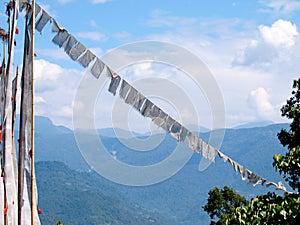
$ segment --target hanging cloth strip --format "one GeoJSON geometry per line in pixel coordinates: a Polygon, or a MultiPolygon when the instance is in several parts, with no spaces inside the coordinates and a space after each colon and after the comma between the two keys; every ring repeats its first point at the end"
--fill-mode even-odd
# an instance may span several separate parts
{"type": "Polygon", "coordinates": [[[36,23],[35,25],[35,29],[40,32],[42,31],[45,26],[50,20],[51,18],[46,11],[42,10],[42,14],[39,19],[36,23]]]}

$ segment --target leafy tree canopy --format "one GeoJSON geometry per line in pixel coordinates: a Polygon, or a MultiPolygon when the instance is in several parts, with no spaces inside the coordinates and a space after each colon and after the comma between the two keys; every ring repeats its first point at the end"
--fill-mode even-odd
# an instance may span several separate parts
{"type": "Polygon", "coordinates": [[[274,155],[273,160],[274,158],[273,166],[283,175],[285,179],[293,189],[299,192],[300,186],[300,79],[293,81],[293,86],[292,95],[285,105],[281,108],[282,116],[286,117],[292,120],[290,126],[290,130],[288,131],[284,129],[278,134],[278,138],[283,146],[287,146],[289,150],[284,156],[281,154],[274,155]]]}
{"type": "MultiPolygon", "coordinates": [[[[299,194],[300,184],[300,79],[293,81],[292,97],[288,99],[286,104],[281,108],[282,116],[292,120],[288,131],[284,129],[278,133],[278,138],[283,146],[287,146],[288,151],[285,155],[279,154],[274,155],[273,160],[273,166],[282,174],[293,190],[297,190],[298,194],[288,194],[284,196],[280,196],[275,193],[269,193],[265,195],[260,195],[253,199],[247,204],[236,205],[235,202],[226,201],[221,191],[217,187],[209,192],[208,203],[202,208],[209,214],[211,218],[218,217],[219,219],[216,223],[212,220],[211,224],[224,224],[228,225],[233,224],[279,224],[294,225],[299,224],[300,218],[300,198],[299,194]]],[[[230,190],[234,193],[236,191],[230,190]]]]}
{"type": "Polygon", "coordinates": [[[214,219],[216,216],[220,220],[216,223],[212,221],[211,224],[223,224],[223,222],[227,220],[227,215],[233,212],[234,212],[235,208],[243,206],[247,204],[248,202],[245,197],[244,197],[240,195],[234,190],[227,186],[226,186],[222,189],[216,187],[213,189],[209,191],[209,196],[207,204],[203,207],[204,211],[206,211],[209,215],[211,219],[214,219]]]}

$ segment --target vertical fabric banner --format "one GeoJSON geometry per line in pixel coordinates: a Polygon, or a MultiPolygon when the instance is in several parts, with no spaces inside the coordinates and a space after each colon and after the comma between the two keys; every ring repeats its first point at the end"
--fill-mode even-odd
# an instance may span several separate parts
{"type": "MultiPolygon", "coordinates": [[[[31,189],[31,185],[34,185],[35,193],[34,193],[36,201],[37,199],[37,192],[36,183],[31,184],[31,166],[32,160],[31,156],[32,140],[32,101],[33,97],[32,88],[32,78],[33,74],[32,67],[32,46],[31,41],[32,39],[30,30],[31,24],[26,17],[25,34],[24,49],[23,62],[23,66],[21,82],[21,98],[20,113],[19,156],[19,184],[18,188],[19,196],[19,224],[24,225],[31,225],[31,202],[32,198],[31,189]]],[[[37,209],[37,204],[34,209],[34,225],[40,225],[37,209]]]]}
{"type": "Polygon", "coordinates": [[[6,195],[6,200],[7,204],[6,206],[7,212],[6,221],[8,225],[17,225],[17,207],[18,203],[17,192],[17,173],[16,169],[17,165],[15,165],[16,159],[16,153],[13,144],[12,121],[12,99],[13,95],[12,90],[13,65],[14,59],[14,45],[16,25],[17,21],[18,7],[18,1],[15,1],[13,5],[13,10],[12,25],[10,31],[10,36],[8,48],[8,52],[7,71],[5,83],[6,88],[5,92],[4,111],[4,117],[3,126],[4,138],[3,142],[4,154],[4,175],[6,195]]]}

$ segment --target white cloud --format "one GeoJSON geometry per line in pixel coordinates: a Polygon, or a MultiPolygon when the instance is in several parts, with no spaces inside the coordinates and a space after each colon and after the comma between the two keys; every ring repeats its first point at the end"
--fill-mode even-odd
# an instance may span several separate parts
{"type": "Polygon", "coordinates": [[[261,2],[267,6],[268,8],[269,9],[263,11],[274,13],[278,15],[287,15],[291,13],[300,9],[300,2],[297,0],[262,0],[261,2]]]}
{"type": "Polygon", "coordinates": [[[153,75],[152,64],[151,62],[142,62],[144,63],[140,63],[133,65],[133,75],[136,76],[141,76],[141,75],[145,76],[149,76],[153,75]]]}
{"type": "MultiPolygon", "coordinates": [[[[244,21],[240,19],[236,19],[208,18],[210,19],[198,20],[192,23],[177,24],[169,22],[164,25],[175,25],[163,33],[148,34],[145,39],[149,39],[173,43],[188,49],[199,57],[209,68],[219,85],[223,95],[226,108],[226,122],[229,127],[242,122],[247,122],[264,119],[269,119],[277,122],[281,120],[280,113],[278,105],[286,99],[289,94],[290,85],[296,74],[300,71],[299,58],[296,53],[300,51],[300,44],[292,23],[288,21],[285,23],[274,23],[282,33],[287,32],[288,34],[278,46],[265,41],[257,25],[248,21],[244,21]],[[251,91],[256,90],[258,86],[264,87],[264,90],[275,90],[270,95],[266,92],[258,90],[250,95],[251,91]],[[265,97],[263,102],[259,102],[258,94],[265,97]],[[249,108],[249,101],[251,101],[253,108],[249,108]],[[290,47],[285,47],[291,45],[291,43],[295,44],[290,47]]],[[[202,118],[201,125],[207,126],[206,122],[209,117],[206,111],[202,118]]],[[[154,70],[154,73],[161,75],[161,70],[154,70]]],[[[174,76],[170,76],[170,80],[175,80],[174,76]]]]}
{"type": "Polygon", "coordinates": [[[37,49],[38,56],[41,57],[49,57],[56,60],[68,60],[71,58],[60,48],[56,48],[58,49],[37,49]]]}
{"type": "Polygon", "coordinates": [[[94,4],[101,4],[109,2],[111,0],[92,0],[91,2],[94,4]]]}
{"type": "Polygon", "coordinates": [[[61,4],[65,4],[73,1],[74,0],[56,0],[61,4]]]}
{"type": "Polygon", "coordinates": [[[99,28],[99,26],[96,21],[92,19],[90,22],[90,26],[97,29],[99,28]]]}
{"type": "Polygon", "coordinates": [[[34,99],[36,103],[45,103],[45,101],[43,97],[39,96],[35,96],[35,98],[34,99]]]}
{"type": "Polygon", "coordinates": [[[118,39],[124,40],[125,38],[125,40],[131,38],[132,36],[132,34],[128,32],[124,31],[123,32],[119,32],[114,34],[113,36],[118,39]]]}
{"type": "Polygon", "coordinates": [[[256,68],[267,68],[271,66],[272,66],[273,59],[277,57],[278,53],[275,48],[260,41],[254,40],[250,40],[248,44],[244,47],[236,52],[232,64],[234,66],[239,65],[248,66],[252,66],[256,68]]]}
{"type": "Polygon", "coordinates": [[[65,126],[71,127],[72,115],[72,105],[78,85],[82,75],[82,72],[77,70],[71,69],[65,69],[58,65],[44,60],[35,60],[35,81],[36,99],[35,97],[36,105],[36,114],[48,117],[53,120],[57,124],[67,125],[65,126]]]}
{"type": "Polygon", "coordinates": [[[196,22],[196,20],[195,18],[185,17],[172,16],[168,11],[160,10],[162,9],[156,9],[158,10],[154,10],[151,15],[152,19],[147,22],[147,25],[154,26],[177,26],[190,25],[196,22]]]}
{"type": "Polygon", "coordinates": [[[62,73],[63,69],[63,68],[58,65],[49,63],[48,61],[44,60],[40,59],[42,60],[35,60],[35,78],[37,81],[37,82],[41,81],[44,83],[45,83],[48,81],[56,81],[58,76],[62,73]],[[45,80],[46,82],[44,82],[45,80]]]}
{"type": "Polygon", "coordinates": [[[276,114],[275,108],[270,102],[270,96],[266,90],[262,87],[260,87],[256,89],[251,91],[248,98],[248,103],[250,107],[254,110],[259,118],[264,119],[273,119],[276,114]]]}
{"type": "Polygon", "coordinates": [[[258,31],[259,31],[254,39],[249,40],[247,44],[243,46],[238,50],[236,52],[232,65],[234,66],[238,65],[249,66],[259,69],[277,70],[281,68],[285,65],[289,65],[294,64],[297,60],[297,54],[295,53],[299,51],[299,34],[296,26],[289,21],[281,20],[281,19],[276,21],[270,26],[260,25],[258,31]]]}
{"type": "Polygon", "coordinates": [[[287,21],[280,19],[273,23],[271,27],[266,26],[262,25],[258,26],[263,39],[266,43],[273,45],[276,47],[281,47],[279,46],[287,47],[291,47],[295,44],[295,40],[299,33],[298,33],[296,25],[291,23],[290,21],[287,21]]]}
{"type": "Polygon", "coordinates": [[[107,37],[103,34],[99,32],[80,32],[76,34],[78,35],[77,36],[81,38],[88,39],[95,41],[102,41],[106,39],[107,37]]]}
{"type": "MultiPolygon", "coordinates": [[[[202,59],[212,72],[219,85],[223,95],[227,110],[226,115],[227,123],[230,127],[234,123],[244,122],[273,117],[280,118],[280,113],[275,106],[284,101],[289,93],[291,81],[291,67],[295,72],[299,67],[293,67],[294,63],[298,63],[300,59],[292,56],[296,56],[300,48],[297,33],[297,29],[291,22],[281,23],[277,21],[272,26],[255,26],[255,31],[252,26],[244,27],[247,22],[237,19],[212,19],[198,20],[194,18],[174,16],[167,12],[154,12],[148,25],[155,26],[164,26],[168,29],[163,32],[151,34],[147,33],[143,38],[171,42],[188,49],[202,59]],[[274,40],[266,36],[278,35],[277,31],[281,35],[279,40],[274,40]],[[232,66],[232,59],[241,67],[232,66]],[[278,90],[269,93],[265,90],[278,90]],[[248,104],[251,104],[251,111],[248,104]],[[260,86],[265,88],[256,88],[260,86]]],[[[47,77],[39,77],[37,81],[37,91],[42,100],[38,104],[38,113],[48,116],[58,124],[66,124],[67,118],[72,114],[71,109],[75,91],[82,72],[74,70],[67,70],[52,63],[40,61],[40,73],[47,77]]],[[[172,81],[181,82],[185,77],[181,77],[165,72],[160,68],[153,65],[142,64],[131,68],[130,75],[137,75],[130,78],[137,80],[139,74],[152,76],[167,77],[172,81]]],[[[113,96],[107,101],[101,96],[99,100],[99,120],[106,124],[110,119],[113,96]]],[[[210,112],[208,108],[201,116],[200,124],[209,127],[206,123],[210,112]]],[[[82,33],[81,38],[86,38],[90,35],[97,36],[94,32],[82,33]]],[[[193,92],[190,97],[197,102],[199,97],[193,92]]],[[[96,40],[102,40],[106,37],[101,33],[96,40]]],[[[98,55],[102,55],[102,50],[98,49],[98,55]]],[[[199,109],[203,110],[203,105],[199,104],[199,109]]],[[[92,26],[98,26],[93,21],[92,26]]],[[[114,56],[115,61],[120,56],[114,56]]]]}

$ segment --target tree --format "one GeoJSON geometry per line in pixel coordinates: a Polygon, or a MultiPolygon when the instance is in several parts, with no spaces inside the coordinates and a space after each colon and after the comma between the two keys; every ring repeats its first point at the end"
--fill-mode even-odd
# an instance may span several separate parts
{"type": "Polygon", "coordinates": [[[233,212],[234,212],[235,208],[243,206],[247,204],[248,202],[245,197],[244,197],[240,195],[234,190],[227,186],[225,186],[222,190],[217,187],[209,191],[209,196],[207,204],[203,207],[204,211],[206,211],[209,215],[212,220],[216,217],[220,220],[217,222],[212,221],[211,224],[223,224],[227,220],[227,216],[233,212]]]}
{"type": "MultiPolygon", "coordinates": [[[[212,214],[215,212],[211,207],[206,210],[212,218],[216,215],[220,219],[216,224],[224,224],[228,225],[233,224],[279,224],[294,225],[299,224],[300,218],[300,198],[299,194],[300,184],[300,79],[293,81],[292,97],[288,99],[286,104],[281,108],[282,116],[292,120],[288,131],[284,129],[278,133],[278,138],[283,146],[287,146],[288,150],[284,156],[281,154],[274,155],[273,167],[282,174],[293,190],[297,190],[298,194],[287,194],[283,196],[280,196],[275,193],[269,193],[265,195],[260,195],[252,199],[248,204],[236,207],[233,211],[219,211],[219,214],[212,214]]],[[[223,202],[222,198],[210,191],[208,201],[214,202],[214,205],[217,206],[223,202]]]]}
{"type": "Polygon", "coordinates": [[[227,215],[227,219],[224,224],[232,225],[243,224],[266,224],[264,225],[275,224],[295,225],[299,224],[300,218],[299,212],[300,210],[300,199],[299,195],[294,194],[285,196],[280,196],[274,193],[269,193],[265,195],[260,195],[253,199],[251,201],[248,205],[236,208],[232,214],[227,215]]]}
{"type": "MultiPolygon", "coordinates": [[[[57,221],[56,225],[64,225],[61,221],[57,221]]],[[[70,225],[69,223],[68,225],[70,225]]]]}
{"type": "Polygon", "coordinates": [[[278,138],[283,146],[287,146],[289,150],[284,156],[281,154],[274,155],[273,160],[274,158],[273,166],[283,175],[285,179],[294,190],[300,190],[300,79],[294,80],[293,84],[292,97],[286,101],[288,103],[281,108],[282,115],[292,120],[290,126],[290,130],[288,131],[284,129],[278,134],[278,138]]]}

